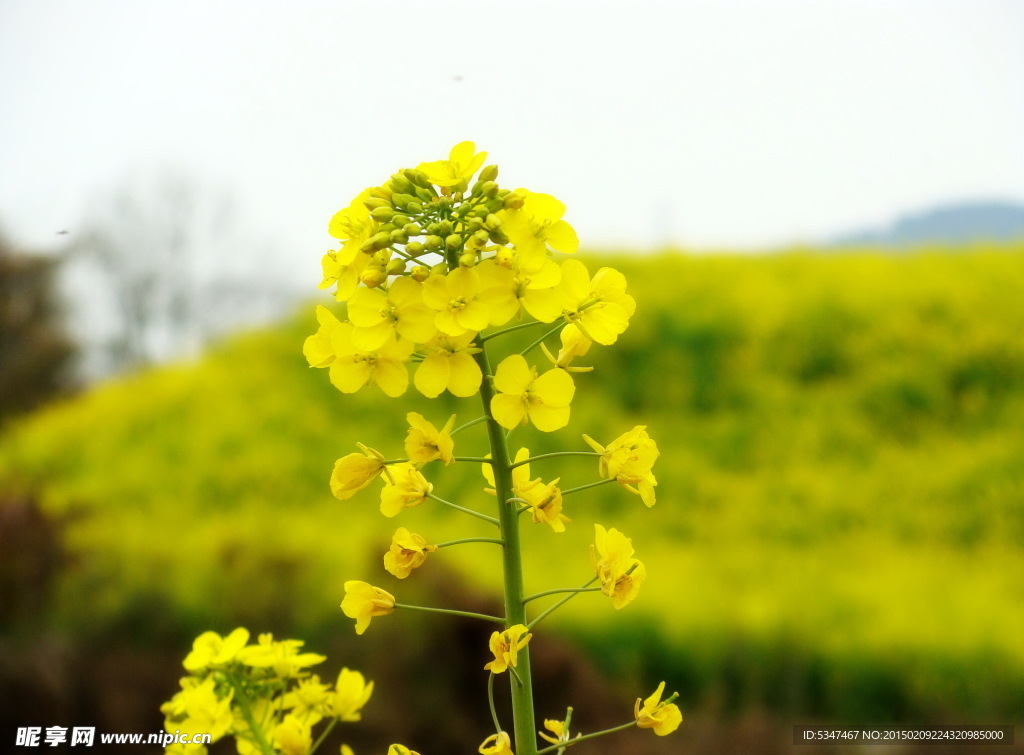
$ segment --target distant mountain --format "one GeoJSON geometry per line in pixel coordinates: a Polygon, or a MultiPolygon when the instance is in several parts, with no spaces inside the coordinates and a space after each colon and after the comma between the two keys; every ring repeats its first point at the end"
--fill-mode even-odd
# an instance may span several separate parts
{"type": "Polygon", "coordinates": [[[878,229],[860,231],[843,235],[830,242],[831,246],[877,245],[901,247],[932,243],[960,243],[976,241],[1004,241],[1024,238],[1024,205],[1010,202],[988,201],[945,204],[923,211],[902,216],[886,227],[878,229]]]}

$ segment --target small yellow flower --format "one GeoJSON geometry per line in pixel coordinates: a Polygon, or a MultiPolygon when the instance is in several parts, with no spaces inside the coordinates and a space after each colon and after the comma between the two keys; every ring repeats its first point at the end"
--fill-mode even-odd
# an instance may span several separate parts
{"type": "Polygon", "coordinates": [[[374,350],[359,349],[353,340],[354,326],[347,322],[338,325],[330,334],[334,358],[329,365],[329,381],[343,393],[354,393],[367,385],[376,385],[388,396],[393,398],[403,394],[408,386],[408,374],[406,366],[414,347],[413,342],[405,339],[390,340],[374,350]]]}
{"type": "Polygon", "coordinates": [[[340,329],[341,323],[330,310],[318,304],[316,308],[316,315],[319,327],[316,333],[306,338],[303,347],[303,353],[311,367],[321,368],[328,367],[336,358],[333,342],[334,334],[340,329]]]}
{"type": "Polygon", "coordinates": [[[437,545],[428,545],[425,539],[420,535],[412,532],[401,526],[394,533],[390,549],[384,556],[384,564],[386,571],[400,579],[406,578],[412,570],[422,565],[425,561],[428,554],[437,550],[437,545]]]}
{"type": "Polygon", "coordinates": [[[250,667],[270,669],[281,679],[302,677],[306,675],[305,667],[323,662],[327,657],[314,653],[302,653],[298,652],[305,643],[299,640],[290,640],[274,641],[271,633],[262,633],[258,639],[258,644],[246,647],[239,654],[239,660],[250,667]]]}
{"type": "Polygon", "coordinates": [[[556,357],[550,352],[545,344],[541,343],[541,348],[553,365],[572,373],[593,371],[593,367],[572,366],[572,362],[577,358],[587,354],[593,342],[585,336],[582,333],[576,325],[569,323],[560,332],[561,347],[556,357]]]}
{"type": "Polygon", "coordinates": [[[470,179],[482,165],[487,156],[486,152],[475,153],[475,143],[471,141],[464,141],[455,145],[450,152],[448,159],[419,164],[418,169],[424,172],[431,183],[443,188],[458,186],[463,183],[467,184],[470,179]]]}
{"type": "Polygon", "coordinates": [[[325,715],[331,694],[329,685],[323,684],[316,674],[309,678],[300,680],[293,690],[285,694],[282,704],[283,708],[290,709],[291,713],[301,720],[312,726],[319,722],[325,715]]]}
{"type": "Polygon", "coordinates": [[[289,713],[284,717],[283,721],[274,728],[272,735],[273,744],[284,755],[308,755],[312,746],[312,738],[310,724],[289,713]]]}
{"type": "Polygon", "coordinates": [[[482,743],[478,750],[481,755],[514,755],[511,745],[511,741],[509,735],[505,732],[500,732],[489,737],[482,743]]]}
{"type": "Polygon", "coordinates": [[[395,602],[394,596],[380,588],[375,587],[365,582],[352,580],[346,582],[344,586],[346,595],[341,604],[342,611],[347,616],[356,620],[356,633],[360,635],[364,633],[373,617],[386,615],[392,613],[395,602]]]}
{"type": "Polygon", "coordinates": [[[556,486],[560,479],[556,479],[550,483],[544,484],[539,481],[524,490],[518,491],[518,495],[529,505],[533,522],[547,524],[556,532],[565,532],[565,523],[572,520],[562,514],[562,491],[556,486]]]}
{"type": "Polygon", "coordinates": [[[415,343],[424,343],[430,340],[437,331],[434,322],[435,312],[423,302],[421,284],[408,277],[399,277],[386,292],[380,288],[358,288],[348,300],[347,309],[348,317],[355,327],[352,333],[353,345],[361,350],[375,351],[392,341],[403,338],[415,343]]]}
{"type": "Polygon", "coordinates": [[[248,630],[243,628],[236,628],[227,636],[223,638],[217,633],[210,631],[202,633],[194,642],[192,651],[187,655],[183,662],[184,668],[191,672],[196,672],[211,666],[218,666],[226,664],[235,659],[238,653],[247,643],[250,635],[248,630]]]}
{"type": "Polygon", "coordinates": [[[420,505],[431,491],[433,486],[412,463],[401,463],[393,466],[390,471],[390,479],[386,480],[380,496],[380,510],[383,515],[389,517],[397,516],[403,509],[420,505]]]}
{"type": "Polygon", "coordinates": [[[645,566],[638,560],[633,557],[634,550],[630,539],[614,528],[606,531],[602,525],[595,523],[595,544],[590,547],[591,560],[596,573],[602,584],[602,593],[610,597],[614,608],[621,609],[635,598],[646,575],[645,566]]]}
{"type": "Polygon", "coordinates": [[[562,219],[566,209],[564,204],[551,195],[531,192],[518,188],[515,192],[523,197],[522,208],[505,210],[502,214],[502,229],[515,247],[520,258],[527,269],[532,270],[546,257],[549,245],[555,251],[572,254],[578,250],[579,242],[576,232],[571,225],[562,219]]]}
{"type": "Polygon", "coordinates": [[[410,426],[405,443],[405,450],[412,463],[421,465],[440,458],[445,465],[449,465],[453,463],[454,444],[450,434],[455,422],[456,416],[452,416],[440,431],[420,414],[415,412],[411,412],[406,415],[407,421],[410,426]]]}
{"type": "Polygon", "coordinates": [[[469,331],[459,336],[450,336],[440,332],[423,347],[425,354],[414,376],[414,384],[421,393],[429,398],[435,398],[446,389],[456,396],[463,398],[473,396],[478,392],[482,379],[482,372],[472,355],[481,351],[473,343],[477,333],[473,331],[469,331]]]}
{"type": "Polygon", "coordinates": [[[491,412],[495,420],[508,430],[531,421],[540,431],[551,432],[568,424],[570,413],[570,405],[576,389],[570,374],[561,369],[551,369],[538,377],[536,369],[530,366],[521,354],[512,354],[499,364],[494,377],[494,386],[499,392],[491,401],[491,412]]]}
{"type": "Polygon", "coordinates": [[[676,730],[682,722],[683,718],[680,709],[675,704],[668,702],[660,702],[666,682],[661,682],[655,692],[645,700],[637,699],[635,705],[635,717],[638,728],[651,728],[657,736],[664,736],[676,730]]]}
{"type": "Polygon", "coordinates": [[[388,755],[418,755],[420,754],[400,744],[392,744],[389,748],[388,755]]]}
{"type": "Polygon", "coordinates": [[[166,717],[165,725],[168,731],[173,731],[172,726],[186,731],[209,733],[214,742],[226,734],[231,727],[233,720],[231,709],[233,691],[223,698],[218,697],[215,688],[215,680],[212,675],[198,683],[194,677],[189,677],[181,681],[182,690],[160,708],[166,717]]]}
{"type": "Polygon", "coordinates": [[[635,300],[625,293],[626,281],[622,274],[611,268],[601,268],[592,280],[585,265],[577,260],[566,260],[562,265],[562,276],[559,286],[565,318],[576,325],[588,339],[604,345],[613,344],[621,333],[625,331],[635,310],[635,300]]]}
{"type": "MultiPolygon", "coordinates": [[[[563,744],[569,742],[570,738],[570,734],[565,727],[565,722],[561,720],[557,720],[545,719],[544,725],[552,734],[548,734],[542,731],[538,731],[538,736],[552,744],[563,744]]],[[[582,736],[578,734],[577,737],[582,736]]]]}
{"type": "Polygon", "coordinates": [[[485,290],[483,282],[476,270],[467,268],[459,268],[446,274],[431,275],[423,285],[423,301],[436,312],[434,322],[437,329],[448,336],[461,336],[468,332],[479,332],[489,325],[492,316],[490,302],[485,290]]]}
{"type": "Polygon", "coordinates": [[[656,499],[654,488],[658,484],[651,468],[659,455],[657,444],[647,435],[646,426],[637,426],[614,440],[605,448],[586,435],[582,437],[594,450],[601,454],[599,470],[602,477],[615,480],[628,490],[640,496],[645,505],[649,507],[655,505],[656,499]]]}
{"type": "Polygon", "coordinates": [[[495,674],[502,673],[510,667],[516,667],[519,651],[527,645],[532,637],[527,627],[521,624],[517,624],[501,632],[496,631],[492,633],[489,643],[490,649],[495,658],[485,665],[484,669],[490,671],[495,674]]]}
{"type": "Polygon", "coordinates": [[[351,453],[337,460],[334,466],[331,477],[330,484],[333,495],[340,500],[347,500],[366,487],[385,471],[384,457],[378,452],[373,449],[367,448],[365,453],[351,453]]]}
{"type": "Polygon", "coordinates": [[[328,706],[329,714],[335,716],[341,721],[352,722],[361,720],[361,711],[371,696],[374,688],[374,681],[366,682],[363,676],[360,672],[343,668],[339,673],[335,686],[335,691],[329,698],[328,706]]]}

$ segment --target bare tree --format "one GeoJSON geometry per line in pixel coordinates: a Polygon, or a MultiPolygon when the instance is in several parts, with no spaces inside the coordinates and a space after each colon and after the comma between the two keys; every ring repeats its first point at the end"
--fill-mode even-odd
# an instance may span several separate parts
{"type": "Polygon", "coordinates": [[[204,190],[178,174],[147,182],[126,183],[114,193],[95,199],[84,228],[72,245],[73,254],[80,263],[74,297],[88,299],[89,316],[95,323],[92,329],[105,334],[100,337],[87,372],[99,374],[195,353],[209,339],[245,322],[262,321],[281,312],[293,297],[251,260],[261,253],[236,233],[234,208],[224,193],[204,190]],[[247,266],[238,263],[243,259],[251,261],[247,266]]]}

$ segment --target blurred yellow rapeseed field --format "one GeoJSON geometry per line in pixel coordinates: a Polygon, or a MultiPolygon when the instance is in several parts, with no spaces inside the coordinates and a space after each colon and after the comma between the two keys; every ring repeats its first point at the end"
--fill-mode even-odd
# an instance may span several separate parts
{"type": "MultiPolygon", "coordinates": [[[[581,600],[551,624],[589,649],[597,662],[635,679],[658,667],[687,701],[724,694],[729,706],[764,705],[842,719],[995,715],[1024,709],[1024,545],[1024,245],[901,254],[793,252],[762,257],[613,256],[643,310],[612,350],[596,347],[581,362],[598,366],[574,405],[572,424],[599,439],[644,420],[660,448],[657,518],[641,517],[643,505],[602,487],[565,505],[575,526],[560,534],[541,526],[524,532],[527,580],[539,588],[583,581],[594,520],[612,508],[647,565],[648,579],[633,607],[645,620],[618,625],[607,602],[581,600]],[[541,556],[554,537],[579,554],[579,574],[541,556]]],[[[197,361],[120,378],[12,424],[0,441],[0,492],[36,495],[47,512],[67,519],[63,538],[75,560],[63,571],[46,621],[97,636],[144,605],[187,630],[274,622],[311,639],[337,630],[343,579],[365,570],[382,552],[375,495],[337,502],[325,483],[334,460],[361,441],[403,437],[405,409],[422,410],[410,396],[399,410],[378,411],[389,398],[370,390],[344,398],[304,364],[301,340],[315,328],[309,306],[298,321],[229,340],[197,361]],[[366,544],[360,552],[337,546],[355,539],[366,544]]],[[[403,527],[429,521],[434,538],[459,532],[451,512],[425,505],[401,514],[403,527]]],[[[447,553],[437,557],[480,592],[498,592],[501,571],[473,568],[447,553]]],[[[461,469],[448,499],[482,495],[483,477],[461,469]]],[[[562,463],[563,485],[585,481],[589,463],[562,463]]],[[[528,439],[535,453],[547,452],[543,433],[528,439]]],[[[461,400],[447,397],[442,410],[458,414],[461,400]]]]}

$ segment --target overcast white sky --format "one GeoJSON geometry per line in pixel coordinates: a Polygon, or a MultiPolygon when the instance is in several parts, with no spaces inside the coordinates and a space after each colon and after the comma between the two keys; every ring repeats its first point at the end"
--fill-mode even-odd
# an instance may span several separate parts
{"type": "Polygon", "coordinates": [[[80,228],[85,206],[123,182],[173,171],[233,195],[248,232],[274,242],[305,277],[316,277],[330,215],[365,186],[382,182],[395,169],[442,157],[457,140],[472,139],[502,167],[502,183],[553,193],[564,201],[585,245],[759,247],[820,238],[939,202],[970,198],[1024,199],[1024,3],[1019,0],[759,0],[677,0],[673,2],[412,2],[144,0],[0,0],[0,223],[19,243],[51,245],[58,230],[80,228]]]}

